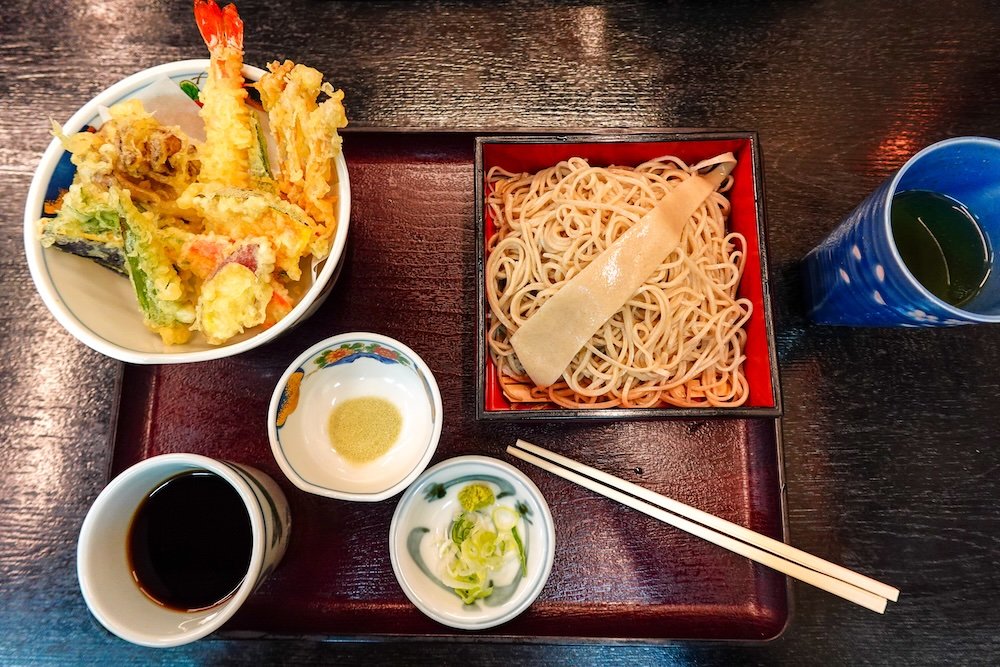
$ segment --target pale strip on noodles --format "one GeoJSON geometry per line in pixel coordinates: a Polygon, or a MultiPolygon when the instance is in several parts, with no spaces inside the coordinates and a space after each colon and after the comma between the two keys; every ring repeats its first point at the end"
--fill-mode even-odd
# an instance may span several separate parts
{"type": "Polygon", "coordinates": [[[750,391],[743,373],[745,325],[751,313],[750,300],[737,298],[736,292],[745,262],[745,238],[724,229],[730,203],[722,194],[732,186],[731,176],[699,206],[685,226],[679,244],[618,311],[597,329],[554,384],[540,389],[529,379],[509,340],[546,302],[654,207],[657,201],[705,164],[690,167],[670,155],[633,167],[592,167],[579,157],[534,174],[513,174],[494,168],[487,174],[491,187],[486,200],[497,230],[488,243],[487,294],[491,312],[488,343],[506,395],[514,402],[550,401],[566,407],[736,406],[745,402],[750,391]]]}

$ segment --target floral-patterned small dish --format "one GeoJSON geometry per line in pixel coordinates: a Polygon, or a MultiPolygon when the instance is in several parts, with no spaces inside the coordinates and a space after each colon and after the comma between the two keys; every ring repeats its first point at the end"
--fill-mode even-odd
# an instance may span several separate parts
{"type": "Polygon", "coordinates": [[[512,620],[529,607],[543,590],[553,565],[555,542],[553,520],[547,504],[537,487],[522,472],[501,460],[480,456],[462,456],[446,460],[425,471],[403,494],[391,521],[389,539],[391,565],[406,597],[426,615],[443,625],[466,630],[482,630],[512,620]],[[496,563],[478,571],[476,563],[491,559],[496,563]],[[473,502],[478,502],[470,523],[467,519],[473,502]],[[490,517],[477,530],[476,523],[483,517],[490,517]]]}
{"type": "Polygon", "coordinates": [[[289,366],[277,384],[269,406],[268,429],[271,448],[279,467],[298,488],[320,495],[345,500],[375,502],[399,493],[425,469],[436,449],[442,426],[442,405],[439,389],[429,368],[412,349],[388,337],[370,333],[347,333],[321,341],[303,353],[289,366]],[[373,420],[385,427],[373,433],[373,420]],[[377,412],[357,412],[358,405],[377,412]],[[381,446],[368,440],[381,437],[381,446]]]}

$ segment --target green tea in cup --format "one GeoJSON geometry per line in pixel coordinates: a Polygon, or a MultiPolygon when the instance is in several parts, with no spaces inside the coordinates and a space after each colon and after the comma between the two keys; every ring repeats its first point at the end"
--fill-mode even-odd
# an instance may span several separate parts
{"type": "Polygon", "coordinates": [[[956,307],[962,307],[978,295],[990,274],[992,263],[992,249],[975,215],[962,203],[944,194],[922,190],[912,190],[898,193],[892,198],[891,211],[892,237],[906,267],[920,283],[937,297],[956,307]]]}

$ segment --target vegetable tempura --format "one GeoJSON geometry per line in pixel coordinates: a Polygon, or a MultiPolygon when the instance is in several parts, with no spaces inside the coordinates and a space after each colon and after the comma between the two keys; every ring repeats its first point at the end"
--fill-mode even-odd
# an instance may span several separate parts
{"type": "Polygon", "coordinates": [[[39,221],[41,243],[88,257],[130,277],[145,324],[168,344],[183,344],[197,330],[212,344],[220,344],[252,327],[272,325],[290,312],[298,295],[303,261],[325,259],[336,228],[337,180],[335,162],[342,144],[337,130],[347,125],[342,96],[318,71],[289,61],[269,63],[268,71],[256,85],[278,155],[272,166],[264,127],[250,105],[242,71],[243,24],[232,4],[221,9],[213,0],[194,0],[194,14],[210,53],[210,65],[199,98],[206,139],[197,143],[177,127],[164,126],[136,100],[123,101],[109,109],[110,119],[97,131],[66,136],[56,130],[77,169],[72,186],[45,209],[56,216],[39,221]]]}

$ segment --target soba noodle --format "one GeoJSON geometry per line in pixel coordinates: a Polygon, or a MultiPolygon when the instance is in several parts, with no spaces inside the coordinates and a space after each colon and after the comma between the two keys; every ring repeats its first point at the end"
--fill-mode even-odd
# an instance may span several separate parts
{"type": "Polygon", "coordinates": [[[487,243],[486,288],[491,315],[487,342],[506,395],[514,402],[552,402],[567,408],[736,406],[745,403],[750,389],[743,373],[745,325],[751,314],[752,302],[735,294],[745,265],[746,240],[739,233],[727,233],[725,224],[731,205],[722,194],[732,186],[731,177],[698,208],[683,232],[679,245],[629,301],[591,337],[566,369],[560,381],[547,388],[536,387],[527,376],[510,345],[510,337],[541,305],[644,215],[666,193],[698,169],[668,155],[635,167],[592,167],[583,159],[576,157],[534,174],[513,174],[494,167],[487,175],[490,187],[486,202],[497,230],[487,243]]]}

